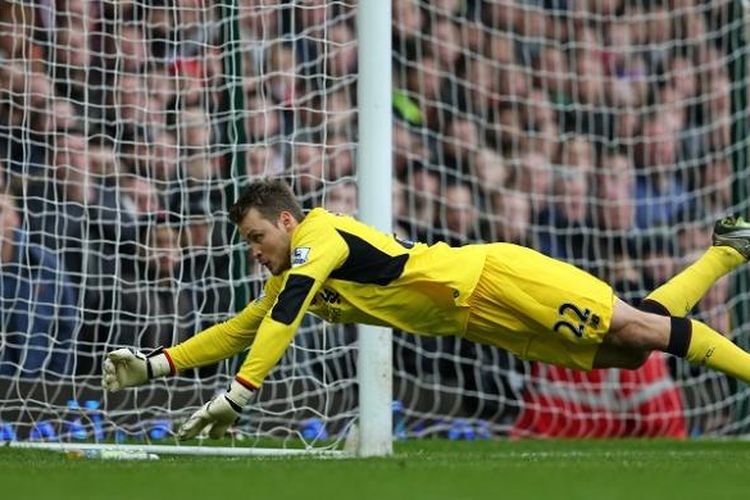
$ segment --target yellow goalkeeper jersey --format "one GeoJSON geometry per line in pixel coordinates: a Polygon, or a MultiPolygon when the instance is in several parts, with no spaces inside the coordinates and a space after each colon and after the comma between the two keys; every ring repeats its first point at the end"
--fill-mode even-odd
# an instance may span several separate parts
{"type": "Polygon", "coordinates": [[[408,332],[435,335],[460,335],[464,333],[469,315],[469,299],[480,277],[486,259],[486,246],[472,245],[454,248],[440,242],[431,246],[401,240],[379,231],[348,216],[336,215],[319,208],[311,211],[295,229],[291,239],[291,268],[280,275],[269,278],[262,294],[232,319],[209,328],[190,339],[167,350],[177,370],[214,363],[252,346],[237,378],[258,388],[271,369],[276,365],[291,341],[305,313],[310,312],[329,322],[342,323],[362,323],[391,326],[408,332]]]}

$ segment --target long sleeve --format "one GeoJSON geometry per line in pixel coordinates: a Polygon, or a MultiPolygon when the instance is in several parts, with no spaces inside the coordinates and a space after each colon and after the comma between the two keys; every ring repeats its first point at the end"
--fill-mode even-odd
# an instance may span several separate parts
{"type": "Polygon", "coordinates": [[[237,375],[240,380],[255,388],[259,387],[272,368],[278,363],[291,341],[303,317],[315,295],[332,271],[340,266],[348,256],[348,248],[342,238],[330,224],[319,220],[306,222],[298,227],[292,238],[291,257],[292,268],[287,272],[276,302],[260,324],[256,337],[250,352],[237,375]]]}
{"type": "Polygon", "coordinates": [[[280,277],[271,277],[266,284],[262,295],[247,305],[239,314],[225,322],[217,324],[206,329],[189,339],[166,350],[177,371],[200,366],[211,364],[238,353],[252,344],[259,326],[261,322],[275,301],[282,281],[280,277]]]}

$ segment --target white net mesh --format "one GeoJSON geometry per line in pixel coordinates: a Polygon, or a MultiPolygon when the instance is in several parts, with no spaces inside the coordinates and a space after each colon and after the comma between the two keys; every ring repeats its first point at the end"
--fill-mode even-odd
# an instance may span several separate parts
{"type": "MultiPolygon", "coordinates": [[[[241,1],[239,7],[202,0],[101,1],[67,0],[32,2],[0,0],[0,157],[2,194],[0,418],[20,438],[172,440],[171,427],[226,384],[241,362],[241,357],[104,399],[98,387],[101,357],[112,348],[168,346],[228,317],[258,293],[264,277],[247,259],[224,213],[249,178],[286,175],[307,209],[320,203],[337,212],[356,213],[356,1],[241,1]]],[[[736,2],[566,1],[395,0],[393,8],[395,230],[403,236],[429,242],[512,241],[577,264],[614,284],[622,297],[635,302],[710,244],[710,222],[727,212],[747,211],[744,120],[745,85],[742,19],[736,2]]],[[[745,432],[747,389],[726,377],[656,355],[638,372],[610,370],[583,374],[522,362],[500,350],[451,338],[416,337],[397,332],[394,339],[395,395],[399,435],[445,434],[457,438],[508,435],[615,436],[745,432]]],[[[325,446],[344,432],[357,412],[354,326],[329,326],[309,317],[234,434],[252,444],[325,446]]],[[[747,278],[743,271],[721,281],[697,307],[701,317],[739,342],[746,342],[747,278]]]]}

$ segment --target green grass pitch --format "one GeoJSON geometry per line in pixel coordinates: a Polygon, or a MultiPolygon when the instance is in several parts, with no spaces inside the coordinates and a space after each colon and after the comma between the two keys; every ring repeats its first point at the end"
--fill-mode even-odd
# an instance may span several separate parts
{"type": "Polygon", "coordinates": [[[601,500],[628,499],[705,500],[750,498],[750,442],[693,440],[684,442],[663,440],[561,441],[490,441],[456,442],[441,440],[418,440],[396,444],[394,457],[369,459],[271,458],[230,458],[166,456],[157,461],[112,461],[69,459],[59,453],[34,450],[0,449],[0,489],[2,498],[59,500],[68,499],[219,499],[379,499],[592,499],[601,500]]]}

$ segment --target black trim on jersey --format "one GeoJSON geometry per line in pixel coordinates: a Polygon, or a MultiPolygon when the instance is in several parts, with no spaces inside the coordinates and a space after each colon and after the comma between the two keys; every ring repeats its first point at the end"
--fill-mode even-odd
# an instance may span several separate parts
{"type": "Polygon", "coordinates": [[[283,289],[278,296],[277,301],[272,310],[271,318],[286,325],[290,325],[297,316],[300,311],[305,300],[314,284],[314,279],[307,276],[295,274],[290,274],[283,289]]]}
{"type": "Polygon", "coordinates": [[[402,275],[409,254],[394,256],[388,255],[356,235],[337,229],[349,248],[349,254],[342,266],[331,273],[330,278],[365,284],[387,285],[402,275]]]}

